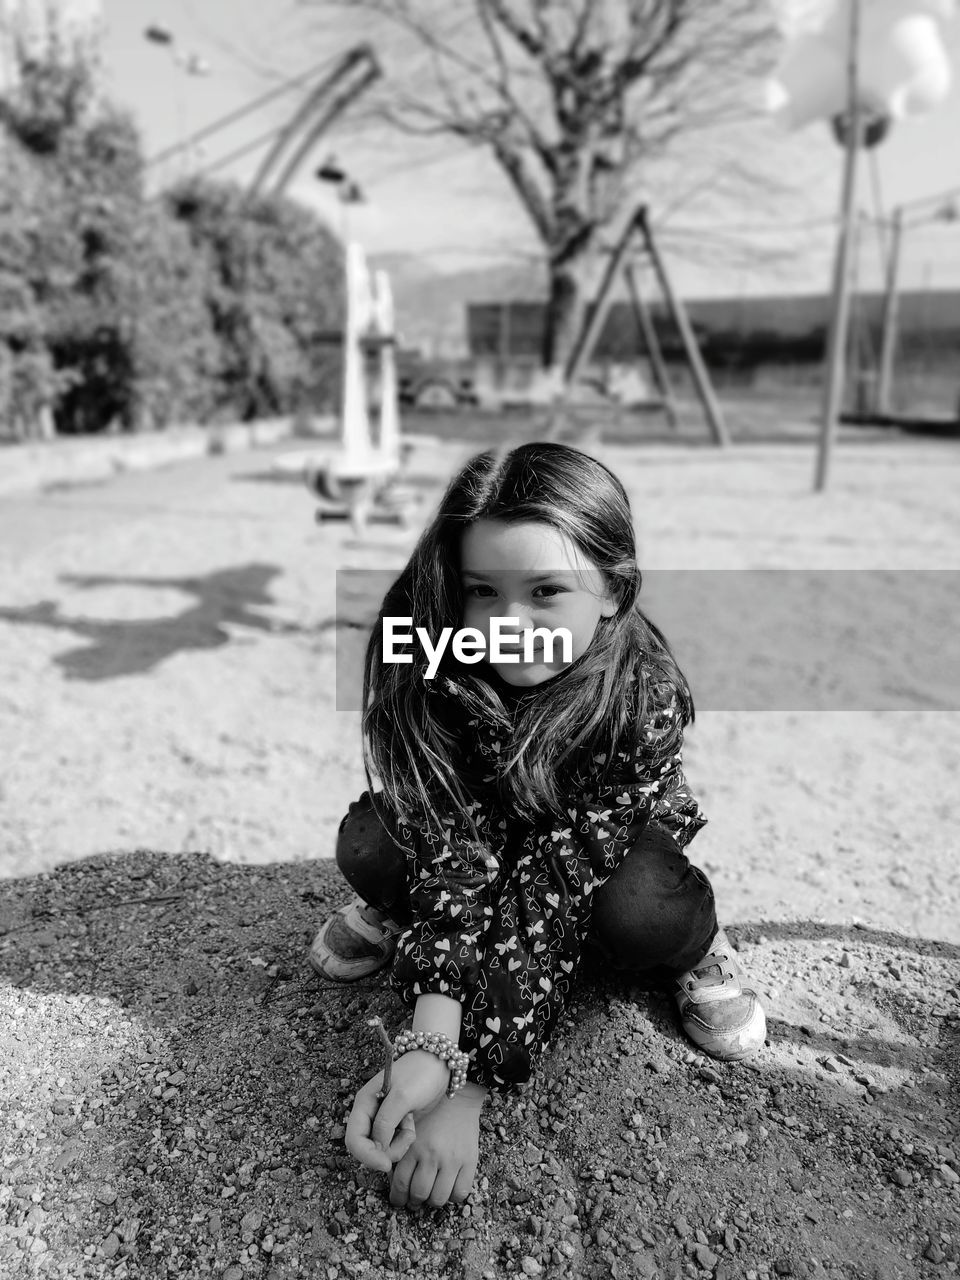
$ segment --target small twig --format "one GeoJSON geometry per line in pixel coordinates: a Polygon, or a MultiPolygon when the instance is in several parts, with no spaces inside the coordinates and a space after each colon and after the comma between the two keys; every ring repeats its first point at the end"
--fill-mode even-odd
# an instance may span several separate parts
{"type": "Polygon", "coordinates": [[[376,1016],[368,1020],[368,1025],[375,1028],[384,1046],[384,1059],[383,1082],[377,1097],[381,1100],[390,1092],[392,1068],[394,1057],[394,1047],[379,1016],[376,1016]]]}
{"type": "Polygon", "coordinates": [[[114,908],[142,905],[167,904],[182,901],[184,893],[173,893],[164,895],[155,895],[119,900],[93,907],[88,910],[100,910],[113,907],[114,908]]]}
{"type": "MultiPolygon", "coordinates": [[[[113,899],[106,902],[73,909],[74,913],[82,916],[96,912],[136,905],[161,905],[181,901],[184,896],[182,892],[163,895],[153,895],[127,899],[113,899]]],[[[0,931],[0,938],[16,932],[43,928],[66,913],[50,912],[45,915],[0,931]]]]}

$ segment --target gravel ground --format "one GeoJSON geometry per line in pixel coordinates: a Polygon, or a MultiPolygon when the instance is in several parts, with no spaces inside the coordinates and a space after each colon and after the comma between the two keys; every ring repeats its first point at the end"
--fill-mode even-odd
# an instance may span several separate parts
{"type": "MultiPolygon", "coordinates": [[[[663,993],[587,969],[570,1015],[524,1096],[487,1104],[474,1202],[436,1212],[391,1212],[381,1176],[364,1173],[343,1153],[343,1126],[355,1088],[378,1066],[370,1015],[397,1029],[404,1011],[383,982],[325,989],[302,964],[303,949],[321,918],[347,896],[329,859],[337,820],[361,782],[353,716],[333,712],[330,566],[380,567],[403,559],[415,533],[377,526],[362,543],[340,527],[313,527],[301,502],[256,459],[229,459],[0,506],[0,729],[7,752],[0,804],[0,1211],[0,1277],[125,1277],[465,1277],[520,1275],[769,1280],[780,1275],[929,1280],[960,1267],[960,879],[956,867],[960,714],[931,710],[920,692],[905,711],[703,713],[689,738],[688,772],[713,821],[691,849],[715,882],[731,935],[769,1010],[770,1044],[753,1064],[717,1066],[690,1050],[663,993]]],[[[830,495],[809,496],[810,449],[609,452],[638,506],[647,566],[957,568],[957,450],[914,443],[840,451],[830,495]]],[[[424,477],[436,486],[465,451],[451,444],[431,453],[424,477]]]]}
{"type": "Polygon", "coordinates": [[[687,1048],[664,995],[590,972],[535,1082],[520,1100],[496,1099],[484,1115],[481,1176],[471,1205],[417,1214],[389,1210],[382,1177],[362,1171],[343,1153],[343,1126],[355,1088],[379,1066],[376,1042],[364,1021],[376,1012],[395,1030],[403,1009],[382,981],[355,988],[324,988],[303,969],[302,952],[317,919],[345,896],[329,861],[261,868],[224,864],[200,855],[141,854],[88,860],[9,884],[2,896],[3,1114],[1,1273],[6,1276],[123,1277],[463,1276],[768,1277],[779,1276],[916,1277],[955,1272],[960,1255],[958,1087],[957,947],[873,929],[803,922],[732,927],[747,966],[769,996],[771,1045],[753,1065],[717,1066],[687,1048]]]}

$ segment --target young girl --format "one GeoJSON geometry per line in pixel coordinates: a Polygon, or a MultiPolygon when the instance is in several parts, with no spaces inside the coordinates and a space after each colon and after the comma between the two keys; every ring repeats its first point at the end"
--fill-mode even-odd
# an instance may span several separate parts
{"type": "Polygon", "coordinates": [[[386,599],[365,655],[364,764],[370,790],[351,806],[340,827],[336,862],[359,898],[330,917],[312,944],[309,961],[318,972],[337,981],[358,980],[392,963],[393,986],[414,1011],[411,1029],[398,1035],[390,1090],[381,1100],[382,1072],[360,1089],[347,1125],[346,1147],[365,1167],[391,1172],[391,1205],[436,1206],[466,1198],[476,1172],[480,1109],[489,1089],[508,1091],[525,1082],[565,1008],[585,944],[593,943],[620,970],[669,970],[684,1031],[701,1050],[723,1060],[744,1059],[765,1043],[765,1016],[717,922],[711,885],[681,850],[706,822],[680,768],[682,732],[694,715],[690,693],[663,637],[639,609],[640,579],[629,500],[617,477],[592,457],[560,444],[538,443],[475,456],[449,485],[438,512],[386,599]],[[383,618],[409,619],[435,642],[445,628],[475,628],[486,641],[480,653],[448,645],[432,677],[427,651],[414,645],[405,662],[384,661],[383,618]],[[493,660],[493,618],[503,635],[529,639],[537,628],[569,632],[570,650],[550,652],[544,641],[493,660]]]}

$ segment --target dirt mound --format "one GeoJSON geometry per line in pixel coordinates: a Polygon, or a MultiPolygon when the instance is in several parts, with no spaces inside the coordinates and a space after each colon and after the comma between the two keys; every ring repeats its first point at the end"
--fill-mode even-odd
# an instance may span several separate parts
{"type": "Polygon", "coordinates": [[[753,1064],[721,1067],[689,1049],[663,993],[585,970],[574,1005],[529,1088],[517,1098],[495,1098],[485,1109],[479,1181],[470,1205],[417,1214],[389,1209],[385,1178],[361,1170],[343,1151],[343,1125],[354,1091],[379,1066],[377,1043],[365,1020],[376,1012],[394,1030],[406,1013],[384,982],[323,988],[303,965],[303,949],[319,920],[347,894],[329,861],[255,867],[221,864],[204,855],[142,853],[94,859],[0,885],[0,1082],[3,1095],[0,1270],[4,1277],[257,1277],[468,1277],[530,1276],[759,1278],[826,1274],[882,1280],[955,1274],[960,1256],[958,947],[875,930],[798,920],[727,926],[768,1005],[770,1045],[753,1064]]]}

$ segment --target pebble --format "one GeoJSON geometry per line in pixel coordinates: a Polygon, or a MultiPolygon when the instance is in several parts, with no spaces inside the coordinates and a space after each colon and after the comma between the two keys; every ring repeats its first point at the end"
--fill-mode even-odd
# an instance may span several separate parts
{"type": "Polygon", "coordinates": [[[939,1171],[946,1181],[952,1184],[960,1183],[960,1175],[948,1164],[944,1162],[939,1167],[939,1171]]]}
{"type": "Polygon", "coordinates": [[[245,1214],[241,1220],[240,1227],[241,1233],[253,1233],[259,1230],[263,1222],[263,1214],[257,1210],[250,1210],[245,1214]]]}
{"type": "Polygon", "coordinates": [[[718,1255],[712,1252],[708,1246],[699,1243],[693,1246],[693,1252],[700,1266],[712,1271],[719,1261],[718,1255]]]}
{"type": "Polygon", "coordinates": [[[117,1200],[117,1193],[116,1189],[109,1185],[105,1184],[98,1188],[95,1193],[95,1198],[102,1204],[106,1206],[112,1205],[117,1200]]]}
{"type": "Polygon", "coordinates": [[[911,1186],[913,1182],[913,1176],[911,1172],[902,1168],[899,1168],[894,1170],[891,1176],[893,1181],[898,1185],[905,1188],[911,1186]]]}
{"type": "Polygon", "coordinates": [[[537,1259],[530,1255],[525,1255],[521,1261],[521,1268],[524,1274],[530,1276],[538,1276],[542,1274],[543,1268],[541,1264],[537,1259]]]}

